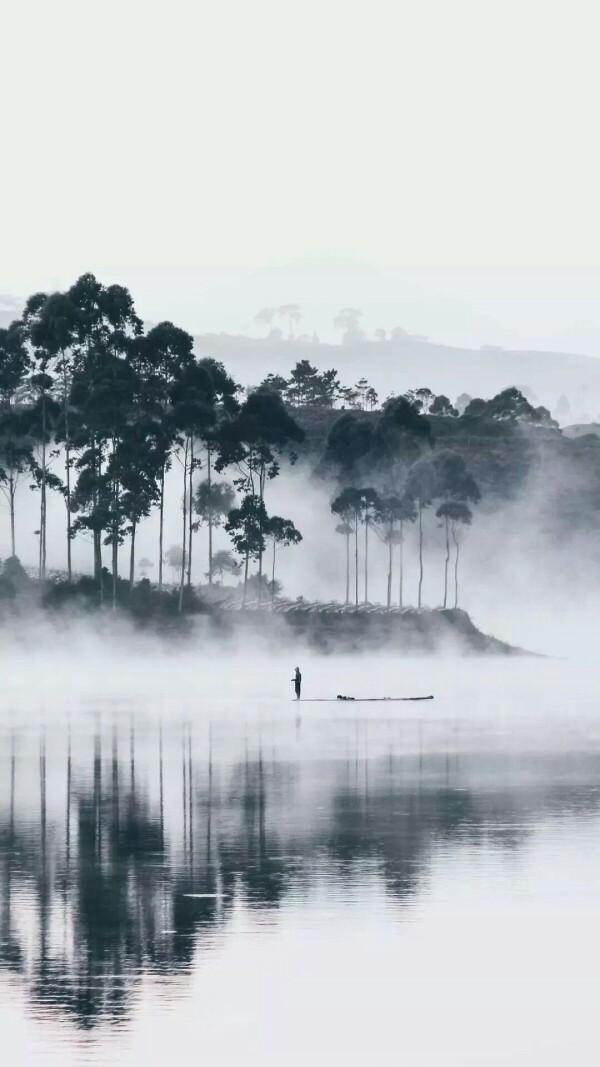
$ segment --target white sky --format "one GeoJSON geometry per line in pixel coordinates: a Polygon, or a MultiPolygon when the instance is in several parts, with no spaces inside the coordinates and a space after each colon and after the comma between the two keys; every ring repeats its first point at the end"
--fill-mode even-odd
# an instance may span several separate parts
{"type": "MultiPolygon", "coordinates": [[[[436,299],[443,301],[440,326],[452,330],[447,301],[461,306],[457,338],[523,343],[550,333],[582,328],[599,341],[594,319],[600,274],[575,275],[564,268],[597,266],[600,235],[597,127],[599,8],[593,2],[545,0],[375,0],[361,5],[335,0],[216,0],[212,3],[144,0],[11,0],[3,6],[1,83],[3,151],[1,170],[0,292],[21,295],[35,288],[67,283],[85,268],[140,287],[143,313],[154,319],[167,312],[191,328],[216,328],[216,315],[194,313],[195,306],[212,298],[230,312],[219,328],[240,328],[256,306],[243,296],[249,273],[276,280],[283,262],[312,283],[286,296],[300,301],[318,288],[329,320],[339,302],[357,302],[340,266],[349,259],[354,279],[379,277],[383,304],[393,303],[400,268],[551,265],[562,268],[549,286],[544,271],[486,273],[483,287],[474,273],[429,272],[425,281],[427,315],[404,324],[437,337],[436,299]],[[486,330],[468,326],[469,308],[487,321],[486,330]]],[[[377,323],[374,310],[372,326],[402,323],[401,316],[377,323]]]]}

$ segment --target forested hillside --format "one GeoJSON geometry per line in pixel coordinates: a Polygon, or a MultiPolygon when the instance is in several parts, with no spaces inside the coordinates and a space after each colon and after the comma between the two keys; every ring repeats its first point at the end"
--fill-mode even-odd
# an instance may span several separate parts
{"type": "Polygon", "coordinates": [[[562,397],[566,396],[571,412],[583,421],[600,415],[600,360],[589,356],[569,353],[525,351],[487,347],[477,350],[442,345],[408,335],[388,337],[383,340],[349,340],[340,345],[326,344],[311,338],[286,339],[279,337],[255,338],[222,334],[208,334],[195,336],[195,349],[202,355],[210,354],[227,363],[232,374],[244,385],[256,385],[270,372],[287,375],[298,361],[306,359],[321,371],[334,366],[344,381],[355,381],[366,375],[383,397],[392,391],[402,393],[424,382],[433,390],[454,397],[463,392],[488,398],[512,385],[531,390],[539,400],[554,413],[562,397]]]}
{"type": "MultiPolygon", "coordinates": [[[[20,317],[0,331],[0,490],[4,498],[4,590],[7,597],[27,588],[16,518],[33,491],[37,511],[36,572],[40,589],[48,583],[48,545],[61,545],[66,585],[58,598],[69,596],[75,582],[72,542],[89,545],[84,590],[99,603],[129,600],[147,611],[153,586],[178,614],[195,604],[199,570],[210,588],[233,582],[243,605],[252,598],[272,604],[281,588],[275,573],[280,550],[302,545],[304,522],[320,540],[340,533],[345,543],[345,604],[370,604],[371,560],[385,556],[387,607],[405,608],[405,545],[410,545],[410,594],[419,610],[427,604],[426,564],[432,563],[441,577],[440,606],[459,607],[461,545],[468,528],[487,516],[501,516],[513,544],[527,539],[529,550],[585,537],[588,564],[597,564],[600,502],[600,439],[593,434],[569,438],[529,388],[511,384],[494,395],[446,394],[435,388],[421,365],[407,388],[402,388],[406,367],[397,370],[387,396],[377,389],[368,361],[347,377],[335,363],[323,368],[303,357],[287,371],[277,363],[277,347],[268,342],[253,346],[272,357],[265,374],[249,388],[223,340],[209,354],[195,351],[192,336],[169,321],[145,328],[128,290],[84,274],[65,293],[33,294],[20,317]],[[291,481],[294,467],[308,476],[301,493],[318,497],[318,512],[292,494],[279,515],[272,483],[291,481]],[[207,532],[207,552],[193,573],[199,529],[207,532]],[[143,556],[136,555],[139,534],[156,527],[143,556]],[[173,519],[177,542],[165,543],[165,524],[173,519]],[[178,487],[168,499],[167,475],[178,487]],[[65,509],[52,512],[51,501],[61,501],[65,509]]],[[[334,354],[360,353],[364,347],[346,344],[334,354]]],[[[379,341],[378,352],[388,352],[386,340],[379,341]]]]}

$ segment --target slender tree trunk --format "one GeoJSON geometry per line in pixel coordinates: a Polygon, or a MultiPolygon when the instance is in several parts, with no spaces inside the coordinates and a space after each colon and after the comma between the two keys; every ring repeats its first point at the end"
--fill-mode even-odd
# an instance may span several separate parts
{"type": "Polygon", "coordinates": [[[186,545],[187,523],[187,492],[188,484],[187,480],[188,468],[188,440],[186,439],[184,450],[183,479],[184,494],[183,495],[182,520],[182,556],[180,574],[179,605],[178,609],[180,614],[183,612],[183,600],[186,564],[186,545]]]}
{"type": "Polygon", "coordinates": [[[358,544],[358,518],[355,521],[355,605],[358,609],[359,597],[358,589],[359,581],[359,567],[358,544]]]}
{"type": "Polygon", "coordinates": [[[68,380],[65,361],[63,352],[63,408],[65,439],[65,465],[66,487],[67,529],[67,561],[68,581],[72,582],[72,533],[71,510],[71,447],[70,436],[68,380]]]}
{"type": "Polygon", "coordinates": [[[276,542],[274,538],[273,539],[272,569],[272,576],[271,583],[272,587],[271,592],[271,607],[273,608],[274,604],[275,594],[275,574],[276,552],[276,542]]]}
{"type": "Polygon", "coordinates": [[[188,495],[188,500],[189,504],[188,511],[188,549],[187,572],[187,582],[188,588],[191,587],[192,548],[193,522],[193,471],[194,465],[193,436],[190,440],[190,457],[188,477],[189,484],[188,495]]]}
{"type": "Polygon", "coordinates": [[[100,580],[102,567],[101,546],[101,535],[100,531],[94,530],[93,533],[94,557],[94,575],[97,580],[100,580]]]}
{"type": "Polygon", "coordinates": [[[113,610],[116,610],[117,596],[118,562],[118,541],[115,533],[113,533],[112,554],[112,606],[113,610]]]}
{"type": "Polygon", "coordinates": [[[403,520],[400,523],[399,563],[399,608],[403,609],[403,576],[404,578],[403,569],[404,545],[403,528],[403,520]]]}
{"type": "Polygon", "coordinates": [[[259,480],[259,498],[261,507],[260,510],[260,525],[259,529],[260,539],[258,563],[259,563],[258,576],[258,596],[259,604],[262,603],[262,584],[263,562],[262,531],[262,510],[264,502],[264,488],[265,472],[261,468],[259,480]]]}
{"type": "Polygon", "coordinates": [[[443,609],[445,610],[447,607],[448,579],[448,571],[450,559],[449,521],[447,516],[445,516],[445,528],[446,550],[444,578],[444,588],[443,609]]]}
{"type": "Polygon", "coordinates": [[[71,501],[70,468],[70,447],[67,437],[66,450],[66,495],[67,517],[67,562],[68,582],[72,582],[72,538],[71,501]]]}
{"type": "Polygon", "coordinates": [[[163,463],[160,479],[159,521],[159,559],[158,582],[158,587],[159,595],[162,591],[163,581],[163,552],[164,530],[164,498],[165,476],[165,467],[163,463]]]}
{"type": "MultiPolygon", "coordinates": [[[[112,489],[113,501],[112,499],[113,515],[112,552],[112,608],[116,611],[117,597],[118,571],[119,526],[119,516],[118,512],[119,502],[119,484],[117,480],[114,480],[112,489]]],[[[115,444],[113,440],[113,456],[115,449],[115,444]]]]}
{"type": "Polygon", "coordinates": [[[423,573],[423,543],[422,520],[422,507],[419,502],[419,574],[418,597],[418,608],[421,609],[422,605],[422,595],[423,573]]]}
{"type": "Polygon", "coordinates": [[[346,533],[346,595],[345,602],[347,606],[350,601],[350,533],[346,533]]]}
{"type": "Polygon", "coordinates": [[[100,545],[100,536],[99,531],[95,530],[93,532],[94,571],[94,576],[98,581],[100,577],[101,568],[100,545]]]}
{"type": "Polygon", "coordinates": [[[136,528],[136,524],[134,521],[132,524],[130,552],[130,561],[129,582],[130,592],[133,590],[135,577],[135,550],[136,528]]]}
{"type": "Polygon", "coordinates": [[[453,530],[453,539],[456,547],[455,564],[454,572],[455,582],[455,597],[454,608],[457,609],[458,607],[458,578],[459,556],[459,549],[460,547],[458,538],[453,530]]]}
{"type": "Polygon", "coordinates": [[[101,607],[104,603],[104,581],[102,551],[101,532],[98,536],[99,570],[99,598],[101,607]]]}
{"type": "Polygon", "coordinates": [[[392,587],[393,552],[393,536],[392,531],[390,528],[388,543],[388,568],[387,591],[387,608],[389,611],[391,607],[392,587]]]}
{"type": "MultiPolygon", "coordinates": [[[[104,601],[104,587],[102,553],[102,529],[94,530],[94,544],[95,564],[99,585],[99,596],[100,606],[104,601]]],[[[97,467],[94,471],[97,487],[94,493],[94,510],[96,513],[99,503],[99,488],[102,476],[102,444],[97,442],[94,438],[94,445],[97,450],[97,467]]],[[[96,460],[94,465],[96,468],[96,460]]]]}
{"type": "Polygon", "coordinates": [[[213,548],[213,521],[211,503],[212,467],[211,448],[207,445],[207,474],[208,496],[209,505],[208,514],[208,582],[211,587],[213,578],[212,570],[213,548]]]}
{"type": "Polygon", "coordinates": [[[46,396],[44,391],[42,397],[42,471],[40,505],[40,545],[39,574],[40,581],[45,581],[46,573],[46,396]]]}
{"type": "Polygon", "coordinates": [[[247,589],[248,577],[249,557],[249,553],[246,551],[245,558],[244,576],[243,597],[243,606],[247,605],[246,604],[247,589]]]}
{"type": "Polygon", "coordinates": [[[368,602],[368,537],[369,521],[368,514],[365,518],[365,547],[364,570],[364,601],[366,605],[368,602]]]}
{"type": "Polygon", "coordinates": [[[15,498],[16,486],[13,472],[11,471],[9,478],[9,498],[10,518],[11,540],[11,556],[16,556],[15,520],[15,498]]]}

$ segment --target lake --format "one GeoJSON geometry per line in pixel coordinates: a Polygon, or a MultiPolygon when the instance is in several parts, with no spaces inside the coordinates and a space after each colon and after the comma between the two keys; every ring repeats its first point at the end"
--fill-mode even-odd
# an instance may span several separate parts
{"type": "Polygon", "coordinates": [[[552,660],[422,660],[300,657],[306,701],[292,701],[294,659],[262,655],[185,653],[118,645],[97,651],[65,634],[68,649],[49,648],[35,656],[21,647],[2,653],[3,690],[0,699],[0,1032],[14,1064],[260,1064],[429,1065],[534,1064],[597,1063],[600,1045],[596,1022],[597,942],[600,926],[600,685],[592,667],[552,660]],[[339,692],[359,696],[436,694],[432,702],[384,704],[310,702],[339,692]]]}

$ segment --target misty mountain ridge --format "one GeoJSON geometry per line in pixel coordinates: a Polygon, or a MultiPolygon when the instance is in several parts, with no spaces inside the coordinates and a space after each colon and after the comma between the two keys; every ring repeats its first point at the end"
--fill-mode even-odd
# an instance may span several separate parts
{"type": "MultiPolygon", "coordinates": [[[[546,350],[511,349],[494,345],[485,345],[478,349],[435,342],[398,329],[380,332],[386,339],[347,335],[338,344],[321,341],[316,334],[285,338],[277,328],[264,338],[247,334],[207,333],[194,334],[195,349],[200,356],[211,355],[227,364],[236,377],[247,387],[257,386],[270,372],[288,373],[298,360],[307,359],[321,371],[334,366],[346,385],[366,375],[373,386],[383,395],[392,392],[398,395],[420,383],[452,397],[462,392],[487,398],[512,385],[532,391],[540,402],[552,410],[562,394],[568,397],[581,423],[600,416],[600,359],[584,354],[546,350]]],[[[10,295],[0,294],[0,327],[7,327],[22,311],[22,303],[10,295]]]]}
{"type": "Polygon", "coordinates": [[[579,411],[592,416],[600,409],[600,360],[590,356],[566,353],[503,349],[495,346],[486,346],[478,350],[439,344],[409,335],[395,339],[346,341],[339,344],[324,343],[317,339],[286,339],[279,337],[258,338],[225,334],[201,334],[194,337],[196,351],[202,356],[211,355],[227,364],[236,377],[248,386],[258,385],[270,372],[287,374],[298,360],[307,359],[321,371],[335,366],[342,381],[350,383],[366,375],[373,386],[384,395],[390,392],[401,394],[419,383],[452,397],[462,392],[487,398],[512,385],[532,390],[541,403],[553,409],[561,395],[566,395],[579,411]]]}

